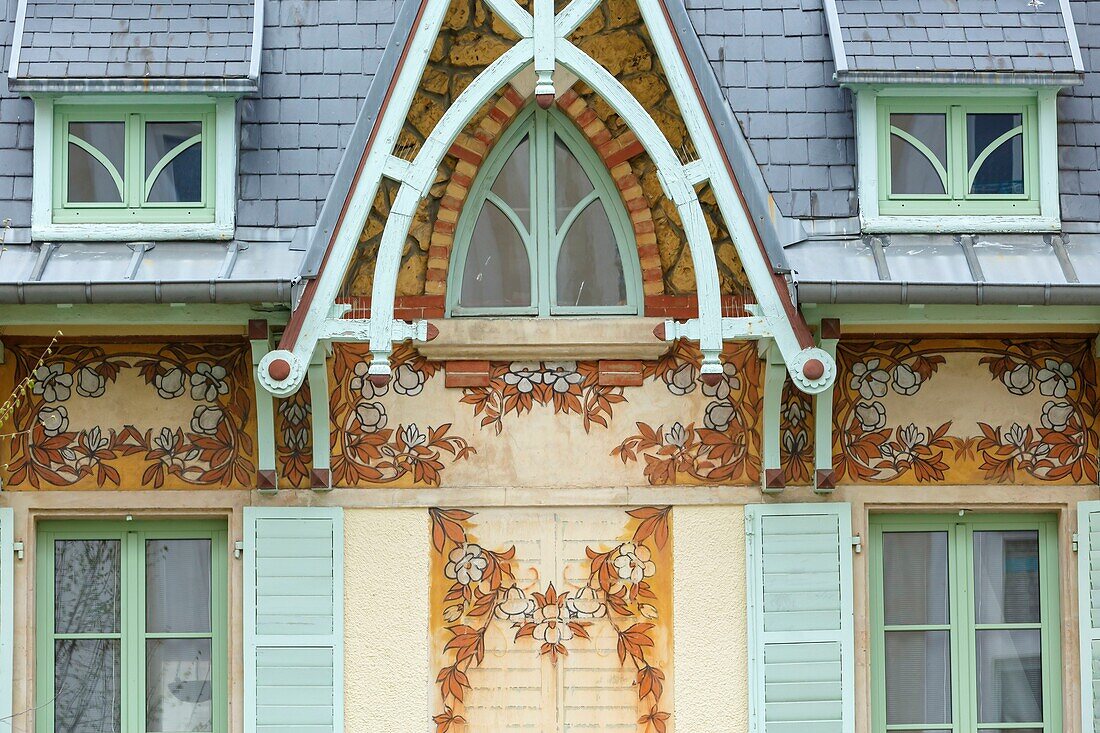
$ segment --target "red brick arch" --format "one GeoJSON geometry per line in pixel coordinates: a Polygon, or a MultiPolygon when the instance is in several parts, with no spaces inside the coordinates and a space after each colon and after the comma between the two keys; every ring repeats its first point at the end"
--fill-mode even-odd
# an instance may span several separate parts
{"type": "MultiPolygon", "coordinates": [[[[456,228],[461,212],[480,167],[502,132],[506,129],[527,102],[513,86],[507,85],[472,133],[463,132],[448,151],[458,161],[441,199],[430,242],[425,283],[425,294],[429,296],[445,296],[456,228]]],[[[558,108],[573,121],[605,164],[619,191],[632,223],[640,264],[644,296],[664,295],[664,281],[652,212],[639,181],[632,171],[629,161],[645,149],[629,129],[615,137],[583,98],[570,88],[556,100],[558,108]]]]}

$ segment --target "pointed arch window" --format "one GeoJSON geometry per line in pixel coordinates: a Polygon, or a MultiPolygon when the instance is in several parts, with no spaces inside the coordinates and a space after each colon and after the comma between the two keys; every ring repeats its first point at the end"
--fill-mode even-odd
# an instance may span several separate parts
{"type": "Polygon", "coordinates": [[[546,111],[529,106],[499,140],[480,171],[459,220],[448,289],[448,311],[455,316],[497,314],[537,316],[640,313],[641,289],[640,269],[629,217],[604,163],[568,119],[555,110],[546,111]]]}

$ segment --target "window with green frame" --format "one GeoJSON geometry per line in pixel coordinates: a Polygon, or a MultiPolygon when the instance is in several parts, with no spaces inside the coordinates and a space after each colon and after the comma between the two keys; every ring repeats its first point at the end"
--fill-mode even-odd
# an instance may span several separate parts
{"type": "Polygon", "coordinates": [[[55,105],[54,112],[53,189],[53,222],[58,223],[207,223],[215,220],[214,163],[214,106],[186,105],[168,108],[164,105],[135,106],[131,105],[55,105]]]}
{"type": "Polygon", "coordinates": [[[1061,713],[1057,525],[1055,517],[1027,515],[872,515],[870,562],[872,712],[873,730],[970,733],[1055,733],[1061,730],[1061,713]]]}
{"type": "Polygon", "coordinates": [[[223,523],[203,521],[47,521],[39,526],[37,553],[37,694],[36,733],[225,733],[227,726],[226,618],[227,614],[226,533],[223,523]]]}
{"type": "Polygon", "coordinates": [[[630,220],[607,169],[573,124],[557,110],[545,111],[533,105],[524,110],[496,144],[475,180],[459,220],[448,288],[448,306],[450,315],[522,315],[639,314],[641,294],[640,270],[630,220]]]}
{"type": "Polygon", "coordinates": [[[902,97],[878,100],[880,212],[884,214],[935,215],[1039,215],[1037,116],[1035,100],[975,101],[902,97]]]}

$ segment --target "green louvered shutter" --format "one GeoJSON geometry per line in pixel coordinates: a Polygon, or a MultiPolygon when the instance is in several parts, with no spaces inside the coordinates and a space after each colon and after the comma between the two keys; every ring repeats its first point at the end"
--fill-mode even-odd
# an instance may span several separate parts
{"type": "Polygon", "coordinates": [[[343,531],[342,510],[338,508],[245,508],[245,733],[341,733],[343,729],[343,531]]]}
{"type": "MultiPolygon", "coordinates": [[[[0,508],[0,721],[11,721],[13,706],[13,650],[14,638],[13,615],[13,567],[15,561],[13,539],[14,521],[12,508],[0,508]]],[[[0,725],[12,729],[11,724],[5,722],[0,725]]]]}
{"type": "Polygon", "coordinates": [[[750,733],[852,733],[854,726],[853,596],[851,554],[851,506],[846,503],[749,505],[746,512],[750,701],[750,733]]]}
{"type": "Polygon", "coordinates": [[[1082,733],[1093,733],[1100,728],[1100,501],[1082,502],[1078,505],[1078,584],[1082,691],[1082,733]]]}

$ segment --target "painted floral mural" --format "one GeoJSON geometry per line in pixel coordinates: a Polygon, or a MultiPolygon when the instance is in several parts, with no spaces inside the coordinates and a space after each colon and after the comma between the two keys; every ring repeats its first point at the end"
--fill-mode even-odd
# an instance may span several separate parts
{"type": "Polygon", "coordinates": [[[895,482],[1022,483],[1055,482],[1095,483],[1097,479],[1097,414],[1096,367],[1089,342],[1080,338],[947,341],[936,339],[877,342],[842,341],[839,349],[840,375],[834,399],[834,463],[839,480],[853,482],[895,482]]]}
{"type": "Polygon", "coordinates": [[[282,483],[293,488],[309,487],[312,458],[312,411],[310,399],[310,387],[307,381],[297,392],[276,401],[275,419],[276,453],[279,466],[278,474],[282,483]]]}
{"type": "Polygon", "coordinates": [[[203,486],[237,488],[251,487],[254,480],[254,424],[249,351],[246,343],[109,344],[100,347],[66,342],[54,347],[45,361],[40,359],[44,345],[32,340],[6,345],[12,356],[5,381],[12,385],[29,376],[32,387],[4,431],[15,433],[3,448],[6,467],[3,486],[10,489],[87,488],[159,489],[203,486]]]}
{"type": "MultiPolygon", "coordinates": [[[[550,693],[571,701],[564,705],[597,722],[638,724],[640,731],[671,732],[671,529],[671,507],[640,507],[618,515],[619,510],[590,510],[607,515],[590,521],[579,517],[524,517],[497,510],[493,520],[463,509],[431,509],[433,573],[432,620],[435,648],[437,694],[433,720],[437,733],[491,732],[493,711],[507,704],[479,686],[535,673],[557,681],[562,688],[550,693]],[[538,558],[528,549],[517,552],[517,543],[494,548],[479,539],[479,531],[529,534],[531,525],[556,527],[557,542],[541,546],[538,558]],[[620,536],[598,544],[584,543],[582,557],[569,560],[568,527],[585,527],[578,535],[587,536],[618,524],[620,536]],[[570,687],[571,655],[589,655],[576,662],[587,674],[585,689],[570,687]],[[603,673],[592,668],[593,646],[607,643],[603,673]],[[558,565],[558,574],[547,576],[548,565],[558,565]],[[628,693],[629,704],[622,705],[622,693],[628,693]],[[610,691],[593,693],[602,685],[610,691]]],[[[558,715],[557,705],[548,705],[528,712],[541,720],[558,715]]]]}
{"type": "Polygon", "coordinates": [[[408,345],[399,345],[391,356],[392,378],[387,384],[378,387],[368,379],[370,356],[365,346],[337,344],[331,366],[335,386],[330,399],[332,481],[336,486],[358,486],[367,484],[438,485],[448,463],[465,460],[477,452],[464,438],[450,434],[451,422],[433,425],[425,423],[391,421],[388,408],[380,399],[392,391],[401,397],[417,397],[423,392],[425,383],[439,372],[440,364],[427,361],[408,345]]]}

